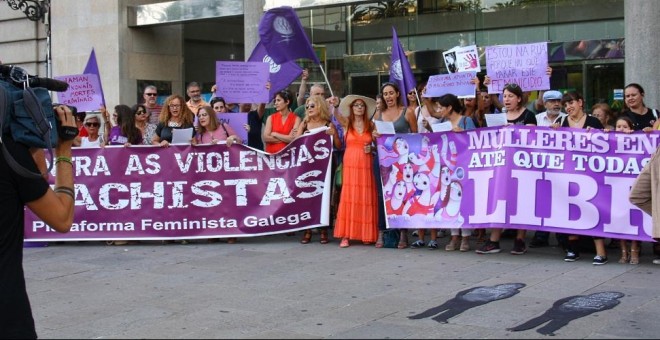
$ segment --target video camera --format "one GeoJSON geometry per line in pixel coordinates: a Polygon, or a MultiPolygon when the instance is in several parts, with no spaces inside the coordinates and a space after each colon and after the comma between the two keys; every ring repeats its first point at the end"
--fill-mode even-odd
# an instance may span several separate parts
{"type": "MultiPolygon", "coordinates": [[[[57,146],[58,140],[72,140],[78,135],[78,128],[70,126],[62,126],[58,116],[55,112],[48,90],[60,92],[67,90],[69,85],[65,82],[48,78],[42,78],[30,75],[22,68],[10,65],[0,65],[0,133],[3,139],[8,136],[16,142],[35,148],[48,149],[51,159],[49,171],[53,164],[53,148],[57,146]]],[[[2,142],[2,151],[9,164],[15,171],[28,177],[36,177],[41,176],[25,169],[15,162],[2,142]]]]}
{"type": "MultiPolygon", "coordinates": [[[[66,82],[48,78],[43,78],[31,75],[21,67],[9,65],[0,65],[0,80],[7,83],[2,86],[7,93],[4,105],[0,105],[0,109],[4,107],[3,133],[7,132],[8,126],[14,137],[19,134],[18,140],[29,146],[45,148],[49,146],[45,138],[50,138],[53,146],[57,144],[57,137],[66,140],[73,140],[77,135],[78,131],[74,128],[62,126],[58,116],[54,111],[57,105],[53,105],[50,99],[50,95],[44,90],[60,92],[66,91],[69,86],[66,82]],[[15,124],[15,120],[24,120],[30,117],[34,126],[29,126],[30,122],[26,121],[28,129],[23,129],[15,124]],[[50,134],[54,121],[57,129],[50,134]],[[34,132],[35,136],[31,136],[30,132],[34,132]],[[28,117],[22,113],[27,113],[28,117]]],[[[68,106],[74,115],[78,110],[74,107],[68,106]]]]}

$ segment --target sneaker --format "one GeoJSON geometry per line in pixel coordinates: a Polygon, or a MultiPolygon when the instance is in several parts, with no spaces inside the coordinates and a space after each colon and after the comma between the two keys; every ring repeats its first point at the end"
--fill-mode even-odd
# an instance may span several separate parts
{"type": "Polygon", "coordinates": [[[653,264],[660,265],[660,257],[656,258],[652,261],[653,264]]]}
{"type": "Polygon", "coordinates": [[[529,247],[532,248],[537,248],[549,246],[549,242],[546,240],[542,240],[534,238],[530,243],[529,247]]]}
{"type": "Polygon", "coordinates": [[[565,262],[574,262],[581,258],[580,257],[579,253],[578,253],[571,251],[567,251],[566,255],[564,259],[565,262]]]}
{"type": "Polygon", "coordinates": [[[596,255],[593,260],[592,264],[595,265],[603,265],[607,263],[608,261],[607,257],[605,256],[596,255]]]}
{"type": "Polygon", "coordinates": [[[417,237],[418,235],[418,230],[414,230],[412,233],[412,236],[417,237]]]}
{"type": "Polygon", "coordinates": [[[420,248],[425,246],[425,242],[421,240],[418,240],[416,241],[409,246],[412,248],[420,248]]]}
{"type": "Polygon", "coordinates": [[[437,241],[433,240],[430,240],[428,244],[428,248],[431,250],[433,250],[438,249],[438,245],[437,241]]]}
{"type": "Polygon", "coordinates": [[[487,254],[498,253],[502,250],[501,249],[499,245],[499,242],[493,242],[489,240],[483,245],[483,246],[475,251],[476,253],[481,254],[487,254]]]}
{"type": "Polygon", "coordinates": [[[525,244],[524,240],[518,239],[516,238],[514,242],[514,246],[510,253],[514,255],[521,255],[527,252],[527,248],[525,244]]]}

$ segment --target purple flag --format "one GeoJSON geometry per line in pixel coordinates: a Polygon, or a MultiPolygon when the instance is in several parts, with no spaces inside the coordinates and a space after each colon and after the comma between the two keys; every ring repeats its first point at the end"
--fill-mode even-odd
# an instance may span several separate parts
{"type": "Polygon", "coordinates": [[[299,77],[303,70],[293,61],[288,61],[278,65],[268,54],[264,45],[260,41],[254,49],[248,61],[255,62],[261,61],[269,64],[270,78],[271,87],[269,93],[269,98],[274,98],[275,94],[289,86],[293,81],[299,77]]]}
{"type": "Polygon", "coordinates": [[[105,101],[103,92],[101,79],[99,70],[97,62],[94,48],[93,48],[89,58],[86,66],[83,72],[83,74],[94,74],[98,76],[99,86],[100,91],[103,105],[105,106],[105,101]]]}
{"type": "Polygon", "coordinates": [[[407,93],[416,88],[416,82],[407,58],[400,43],[395,27],[392,27],[393,34],[392,51],[390,69],[390,76],[389,81],[397,84],[400,90],[404,105],[407,105],[407,93]]]}
{"type": "Polygon", "coordinates": [[[307,36],[304,31],[301,23],[293,8],[288,6],[284,6],[271,9],[266,12],[259,23],[259,31],[260,39],[271,58],[278,64],[282,64],[288,61],[304,58],[313,60],[317,64],[321,64],[307,36]]]}

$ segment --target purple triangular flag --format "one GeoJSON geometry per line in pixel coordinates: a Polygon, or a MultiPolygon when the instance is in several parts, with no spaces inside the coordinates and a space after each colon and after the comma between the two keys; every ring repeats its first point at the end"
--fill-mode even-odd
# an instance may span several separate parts
{"type": "Polygon", "coordinates": [[[289,86],[293,81],[299,77],[303,70],[293,61],[288,61],[279,65],[270,57],[261,41],[260,41],[254,49],[248,61],[253,62],[265,62],[269,64],[270,77],[269,78],[271,85],[269,92],[269,98],[274,98],[275,94],[289,86]]]}
{"type": "Polygon", "coordinates": [[[103,105],[106,106],[102,87],[102,83],[98,66],[97,62],[94,48],[93,48],[88,60],[87,64],[83,72],[83,74],[96,74],[99,80],[99,88],[101,92],[101,96],[103,105]]]}
{"type": "Polygon", "coordinates": [[[393,34],[391,62],[390,67],[390,76],[389,81],[397,84],[400,90],[404,105],[407,105],[407,93],[416,88],[416,82],[407,58],[400,43],[395,27],[392,27],[393,34]]]}
{"type": "Polygon", "coordinates": [[[271,9],[266,12],[259,23],[259,31],[260,39],[268,53],[275,63],[280,64],[297,59],[304,58],[312,60],[319,66],[320,62],[304,30],[300,21],[293,8],[288,6],[284,6],[271,9]]]}

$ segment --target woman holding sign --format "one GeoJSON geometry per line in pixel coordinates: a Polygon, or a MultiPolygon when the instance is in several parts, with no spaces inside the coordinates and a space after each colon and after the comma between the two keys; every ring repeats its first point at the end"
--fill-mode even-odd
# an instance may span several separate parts
{"type": "Polygon", "coordinates": [[[142,144],[142,134],[135,124],[135,117],[130,107],[123,105],[117,105],[114,109],[117,114],[117,125],[111,128],[108,138],[108,145],[121,145],[128,146],[138,144],[142,144]]]}
{"type": "MultiPolygon", "coordinates": [[[[525,107],[524,94],[519,85],[514,83],[510,84],[506,84],[503,91],[503,111],[506,110],[507,125],[518,125],[537,126],[536,115],[525,107]]],[[[483,246],[475,252],[479,254],[484,254],[499,253],[501,250],[499,243],[503,229],[501,228],[493,228],[491,231],[490,240],[486,242],[483,246]]],[[[520,228],[516,233],[516,238],[514,242],[514,246],[510,253],[514,255],[523,255],[527,250],[524,239],[526,234],[526,230],[520,228]]]]}
{"type": "MultiPolygon", "coordinates": [[[[295,137],[328,127],[325,131],[326,134],[333,136],[334,147],[338,149],[342,148],[342,142],[334,125],[331,120],[330,112],[326,100],[321,96],[316,95],[308,97],[305,107],[306,110],[305,117],[296,132],[295,137]]],[[[329,242],[328,237],[328,227],[320,227],[320,244],[326,244],[329,242]]],[[[307,244],[311,241],[312,235],[312,229],[306,229],[300,242],[303,244],[307,244]]],[[[331,173],[333,174],[335,169],[331,169],[331,173]]],[[[332,179],[330,183],[335,183],[332,179]]]]}
{"type": "Polygon", "coordinates": [[[235,143],[241,144],[242,142],[231,126],[222,122],[218,122],[217,116],[212,107],[207,105],[199,108],[197,115],[199,122],[199,130],[195,138],[192,139],[192,145],[205,144],[216,144],[220,142],[225,142],[229,147],[235,143]]]}
{"type": "MultiPolygon", "coordinates": [[[[218,121],[213,107],[207,105],[199,108],[197,115],[199,126],[198,134],[191,141],[192,145],[207,144],[217,144],[224,141],[230,148],[235,143],[242,143],[241,139],[236,134],[234,130],[227,124],[218,121]]],[[[230,244],[236,243],[237,239],[238,238],[232,237],[227,239],[227,243],[230,244]]],[[[217,239],[208,239],[209,244],[217,241],[217,239]]]]}
{"type": "Polygon", "coordinates": [[[156,124],[149,123],[150,116],[149,111],[144,104],[135,104],[131,109],[134,114],[135,118],[135,126],[140,132],[142,136],[142,145],[151,145],[153,137],[155,134],[156,128],[156,124]]]}
{"type": "MultiPolygon", "coordinates": [[[[603,125],[598,118],[586,114],[583,109],[584,102],[582,96],[576,92],[568,92],[562,98],[562,103],[567,114],[557,125],[564,127],[583,129],[603,129],[603,125]]],[[[566,255],[564,259],[567,262],[574,262],[580,258],[579,245],[579,236],[575,235],[569,235],[566,250],[566,255]]],[[[596,255],[593,260],[593,265],[602,265],[608,262],[604,239],[600,237],[593,237],[596,250],[596,255]]]]}
{"type": "Polygon", "coordinates": [[[152,139],[152,144],[167,148],[172,142],[174,135],[174,130],[181,129],[191,129],[190,137],[194,136],[195,131],[193,127],[194,115],[185,103],[184,98],[180,95],[176,94],[170,96],[167,98],[163,107],[159,118],[159,122],[156,129],[156,133],[152,139]]]}
{"type": "MultiPolygon", "coordinates": [[[[387,82],[381,86],[381,93],[384,104],[383,110],[377,111],[373,118],[376,121],[391,122],[396,133],[417,133],[418,126],[415,111],[411,108],[403,105],[400,89],[395,83],[387,82]]],[[[375,247],[379,248],[383,246],[383,239],[382,241],[383,232],[386,228],[385,212],[382,191],[382,181],[380,173],[380,167],[377,156],[374,163],[376,175],[376,187],[378,191],[378,201],[379,212],[378,210],[379,230],[378,240],[375,247]]],[[[408,244],[407,237],[407,233],[404,229],[400,234],[398,245],[399,249],[407,248],[408,244]]],[[[377,130],[373,130],[374,140],[381,136],[377,130]]]]}

